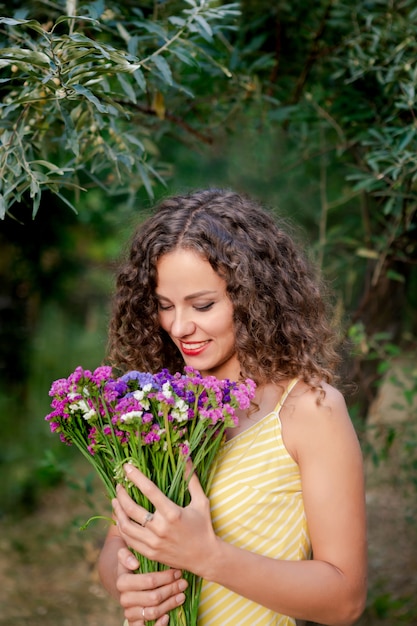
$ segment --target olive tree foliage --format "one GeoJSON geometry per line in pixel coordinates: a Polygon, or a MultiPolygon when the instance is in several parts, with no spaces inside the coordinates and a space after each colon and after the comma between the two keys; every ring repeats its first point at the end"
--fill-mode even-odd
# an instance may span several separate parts
{"type": "MultiPolygon", "coordinates": [[[[312,2],[298,0],[294,2],[262,3],[265,13],[265,33],[260,47],[276,59],[274,67],[263,79],[269,82],[269,91],[276,103],[270,108],[269,119],[283,126],[293,147],[294,162],[315,162],[321,171],[322,201],[319,240],[324,249],[339,236],[339,243],[363,258],[373,260],[369,284],[375,286],[384,273],[392,280],[404,282],[407,264],[416,261],[417,155],[417,8],[412,0],[369,0],[363,1],[324,0],[312,2]],[[354,210],[361,222],[355,222],[351,240],[342,238],[343,220],[339,217],[354,210]],[[331,182],[326,176],[336,164],[343,169],[344,183],[328,197],[331,182]],[[329,221],[339,229],[334,233],[328,231],[329,221]],[[396,271],[395,261],[402,267],[396,271]]],[[[263,11],[258,3],[247,0],[243,4],[251,15],[263,11]]]]}
{"type": "Polygon", "coordinates": [[[264,52],[271,63],[257,74],[269,105],[261,123],[283,129],[277,136],[287,154],[275,166],[282,185],[298,171],[298,187],[291,187],[295,196],[303,185],[306,190],[297,216],[308,221],[319,265],[332,282],[339,299],[337,310],[343,322],[348,340],[342,366],[343,379],[356,382],[357,392],[347,397],[352,414],[374,461],[382,461],[391,449],[400,459],[395,483],[415,496],[417,457],[417,431],[415,420],[417,394],[415,357],[417,342],[417,8],[415,0],[297,0],[272,3],[262,0],[242,0],[245,28],[239,32],[245,44],[254,43],[253,58],[264,52]],[[380,382],[387,381],[396,389],[391,406],[401,413],[401,421],[392,424],[390,411],[386,416],[388,423],[367,424],[369,410],[378,392],[380,382]]]}
{"type": "Polygon", "coordinates": [[[227,107],[227,100],[241,97],[246,91],[243,77],[234,76],[228,68],[231,47],[227,35],[235,27],[239,12],[237,4],[224,4],[210,0],[192,0],[160,2],[72,2],[19,3],[23,8],[13,11],[0,18],[1,40],[0,61],[2,102],[0,108],[0,219],[10,212],[14,204],[27,201],[35,218],[46,189],[74,208],[74,198],[90,185],[99,185],[109,193],[129,194],[132,198],[141,186],[151,196],[154,179],[164,180],[166,165],[158,152],[158,141],[172,124],[197,141],[210,141],[210,126],[220,124],[227,107]]]}
{"type": "Polygon", "coordinates": [[[278,103],[270,111],[270,119],[284,128],[292,143],[294,162],[315,163],[319,170],[321,213],[318,220],[321,254],[328,261],[327,251],[336,249],[336,245],[362,259],[370,261],[369,288],[374,289],[384,279],[404,283],[416,262],[417,209],[417,8],[412,0],[368,0],[364,2],[335,0],[280,2],[272,6],[268,3],[258,4],[247,0],[242,4],[254,12],[265,10],[266,40],[260,45],[276,57],[275,68],[265,79],[270,80],[270,91],[278,103]],[[332,189],[332,176],[336,165],[343,174],[343,184],[332,189]]]}
{"type": "Polygon", "coordinates": [[[257,79],[262,88],[264,109],[259,124],[282,131],[276,135],[280,146],[270,170],[283,187],[298,175],[291,191],[302,201],[296,214],[310,229],[318,263],[333,283],[340,298],[339,310],[349,336],[355,346],[355,360],[348,365],[362,395],[359,413],[365,416],[378,384],[392,357],[416,345],[417,321],[417,8],[414,0],[279,0],[273,3],[263,0],[242,0],[242,22],[234,55],[245,49],[246,62],[259,58],[263,58],[263,66],[258,68],[257,79]]]}
{"type": "MultiPolygon", "coordinates": [[[[334,96],[328,91],[326,100],[317,101],[314,94],[307,94],[324,119],[328,116],[327,126],[332,126],[337,137],[336,148],[341,154],[346,153],[354,165],[346,177],[349,187],[337,200],[338,204],[355,195],[361,203],[362,241],[357,253],[373,261],[370,276],[370,287],[376,287],[384,275],[390,280],[404,282],[409,269],[408,264],[416,263],[417,207],[417,93],[417,6],[409,0],[391,2],[372,2],[358,3],[353,7],[347,3],[339,8],[340,17],[344,22],[349,15],[351,27],[344,35],[341,46],[333,59],[330,78],[336,88],[334,96]]],[[[337,4],[334,10],[334,19],[338,19],[337,4]]]]}
{"type": "Polygon", "coordinates": [[[401,342],[415,340],[417,296],[416,204],[417,148],[416,105],[417,11],[414,0],[241,0],[238,6],[207,0],[129,1],[115,2],[97,1],[84,3],[19,2],[24,9],[12,11],[2,19],[1,84],[3,99],[0,109],[2,216],[24,198],[35,216],[45,189],[73,204],[81,190],[100,185],[110,194],[123,193],[133,198],[141,186],[152,194],[153,181],[166,175],[169,164],[164,162],[163,137],[175,127],[177,138],[200,145],[212,142],[214,131],[226,123],[241,135],[250,109],[259,133],[271,132],[283,144],[272,155],[269,173],[271,196],[296,169],[303,171],[306,190],[298,216],[316,230],[316,253],[319,264],[338,286],[341,313],[360,354],[357,379],[367,379],[363,364],[375,355],[364,395],[372,397],[380,370],[401,342]]]}

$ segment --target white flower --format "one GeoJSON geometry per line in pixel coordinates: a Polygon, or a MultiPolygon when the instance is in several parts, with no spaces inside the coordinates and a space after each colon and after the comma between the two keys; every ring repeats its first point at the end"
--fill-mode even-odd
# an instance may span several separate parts
{"type": "Polygon", "coordinates": [[[87,421],[88,421],[93,418],[97,416],[96,411],[95,413],[94,409],[90,409],[90,410],[84,413],[83,418],[87,421]]]}
{"type": "Polygon", "coordinates": [[[186,403],[182,399],[178,399],[175,404],[173,409],[171,412],[172,417],[177,421],[181,422],[182,421],[187,421],[188,417],[188,407],[186,403]]]}
{"type": "Polygon", "coordinates": [[[140,402],[144,410],[148,410],[150,407],[150,401],[145,396],[145,394],[143,390],[137,390],[133,392],[133,397],[140,402]]]}
{"type": "Polygon", "coordinates": [[[172,391],[169,380],[162,385],[162,387],[161,392],[164,397],[168,399],[172,397],[172,391]]]}
{"type": "Polygon", "coordinates": [[[83,413],[83,418],[87,421],[97,416],[96,412],[93,408],[89,407],[85,400],[82,399],[69,405],[69,409],[71,413],[74,413],[80,411],[83,413]]]}
{"type": "Polygon", "coordinates": [[[142,417],[143,411],[130,411],[125,413],[120,416],[120,421],[125,423],[128,424],[133,422],[136,418],[140,418],[142,417]]]}

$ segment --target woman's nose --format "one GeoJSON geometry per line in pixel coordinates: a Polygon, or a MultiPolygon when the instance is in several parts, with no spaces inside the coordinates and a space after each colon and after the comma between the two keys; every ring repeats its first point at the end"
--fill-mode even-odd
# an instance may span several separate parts
{"type": "Polygon", "coordinates": [[[195,324],[190,316],[182,312],[176,311],[171,327],[171,334],[178,338],[184,337],[190,335],[194,332],[195,328],[195,324]]]}

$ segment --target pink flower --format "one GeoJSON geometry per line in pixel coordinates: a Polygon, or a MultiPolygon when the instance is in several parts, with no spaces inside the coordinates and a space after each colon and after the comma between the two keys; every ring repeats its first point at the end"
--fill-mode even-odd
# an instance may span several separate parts
{"type": "Polygon", "coordinates": [[[65,397],[68,392],[69,388],[69,385],[67,379],[62,378],[57,380],[52,383],[49,393],[49,396],[54,396],[65,397]]]}
{"type": "Polygon", "coordinates": [[[91,379],[99,387],[101,383],[110,379],[112,375],[112,368],[108,366],[101,366],[95,369],[91,379]]]}

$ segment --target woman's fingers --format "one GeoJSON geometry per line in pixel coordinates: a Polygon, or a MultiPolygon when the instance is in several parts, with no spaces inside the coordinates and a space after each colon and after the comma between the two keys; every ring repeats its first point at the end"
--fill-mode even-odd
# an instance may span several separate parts
{"type": "MultiPolygon", "coordinates": [[[[194,471],[189,479],[188,488],[189,492],[192,500],[197,500],[201,498],[206,499],[206,496],[196,473],[194,471]]],[[[192,470],[192,466],[187,465],[186,470],[187,474],[187,478],[192,470]]]]}
{"type": "MultiPolygon", "coordinates": [[[[162,493],[158,487],[139,470],[130,464],[125,464],[124,469],[129,480],[134,483],[152,504],[159,514],[169,518],[176,513],[177,506],[166,496],[162,493]]],[[[144,508],[134,504],[123,487],[119,485],[117,489],[117,496],[122,505],[129,517],[143,526],[147,524],[152,518],[144,508]]],[[[191,498],[197,500],[201,498],[205,499],[205,495],[198,478],[193,469],[191,461],[188,461],[185,468],[185,477],[187,480],[191,473],[188,486],[190,492],[191,498]]]]}
{"type": "Polygon", "coordinates": [[[124,610],[125,616],[131,626],[141,626],[144,621],[160,620],[156,623],[161,626],[165,623],[167,614],[173,609],[181,605],[185,600],[184,591],[189,584],[182,578],[179,570],[170,570],[145,574],[126,574],[118,579],[118,588],[120,592],[120,603],[124,610]]]}
{"type": "Polygon", "coordinates": [[[185,600],[185,593],[178,593],[157,606],[130,606],[126,608],[121,604],[124,609],[124,616],[128,619],[129,623],[136,622],[157,620],[162,618],[175,608],[182,605],[185,600]]]}
{"type": "MultiPolygon", "coordinates": [[[[152,560],[157,560],[147,552],[147,543],[144,543],[146,530],[141,523],[142,518],[146,515],[146,511],[141,507],[135,504],[122,488],[118,492],[118,498],[112,500],[113,511],[117,520],[117,524],[120,535],[124,540],[128,546],[143,554],[152,560]]],[[[149,521],[148,528],[152,525],[149,521]]]]}
{"type": "MultiPolygon", "coordinates": [[[[156,509],[152,515],[143,507],[135,503],[124,487],[118,485],[117,496],[112,503],[119,534],[128,546],[148,559],[162,563],[175,568],[196,572],[201,565],[201,549],[203,544],[208,551],[208,544],[214,540],[214,533],[211,520],[209,502],[195,473],[190,478],[188,486],[192,501],[185,507],[180,507],[164,495],[157,486],[135,467],[129,465],[126,469],[128,477],[153,504],[156,509]]],[[[187,464],[184,475],[189,476],[190,468],[187,464]]]]}
{"type": "Polygon", "coordinates": [[[118,552],[118,560],[121,565],[127,570],[133,571],[139,568],[139,562],[132,552],[127,548],[121,548],[118,552]]]}
{"type": "Polygon", "coordinates": [[[164,600],[169,596],[184,590],[187,586],[186,581],[181,578],[181,570],[169,568],[168,569],[149,573],[127,574],[118,581],[118,590],[121,592],[131,591],[135,593],[145,592],[148,596],[154,591],[161,591],[161,596],[157,595],[151,599],[151,603],[156,603],[159,599],[164,600]]]}
{"type": "Polygon", "coordinates": [[[162,493],[158,487],[139,470],[131,464],[127,463],[124,467],[127,479],[135,484],[145,496],[154,506],[157,509],[163,514],[172,507],[172,502],[166,495],[162,493]]]}

